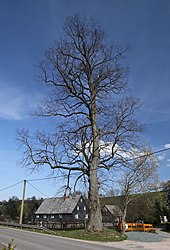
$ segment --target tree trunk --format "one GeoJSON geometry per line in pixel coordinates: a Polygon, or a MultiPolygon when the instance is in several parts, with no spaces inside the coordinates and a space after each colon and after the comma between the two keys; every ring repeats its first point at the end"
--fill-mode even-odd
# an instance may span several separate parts
{"type": "Polygon", "coordinates": [[[99,196],[98,183],[97,174],[97,170],[96,168],[92,168],[90,172],[91,172],[89,178],[89,207],[90,211],[89,216],[89,222],[87,228],[88,231],[102,231],[103,229],[102,219],[100,203],[99,196]]]}
{"type": "Polygon", "coordinates": [[[123,209],[122,223],[122,234],[126,233],[125,232],[125,222],[127,211],[127,206],[128,206],[127,202],[125,202],[124,211],[123,209]]]}
{"type": "Polygon", "coordinates": [[[99,133],[97,125],[97,111],[96,107],[95,98],[96,97],[92,96],[92,101],[93,99],[92,107],[91,120],[93,139],[93,146],[92,159],[89,165],[89,206],[90,210],[89,221],[87,229],[90,231],[102,231],[103,229],[102,219],[100,203],[99,195],[98,178],[98,171],[100,155],[99,152],[99,133]]]}

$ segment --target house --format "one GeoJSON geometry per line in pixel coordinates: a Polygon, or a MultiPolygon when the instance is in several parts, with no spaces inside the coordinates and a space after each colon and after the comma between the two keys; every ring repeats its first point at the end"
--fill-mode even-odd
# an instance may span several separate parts
{"type": "Polygon", "coordinates": [[[66,227],[69,223],[72,224],[77,224],[83,222],[83,223],[87,221],[88,220],[88,216],[89,214],[87,205],[82,195],[75,195],[67,197],[52,198],[48,198],[43,201],[40,206],[35,213],[35,221],[41,225],[47,226],[51,228],[57,227],[57,223],[59,225],[58,227],[66,227]]]}
{"type": "Polygon", "coordinates": [[[104,207],[102,209],[102,217],[103,223],[110,223],[114,225],[119,224],[117,223],[121,222],[123,214],[120,208],[116,205],[104,205],[104,207]]]}

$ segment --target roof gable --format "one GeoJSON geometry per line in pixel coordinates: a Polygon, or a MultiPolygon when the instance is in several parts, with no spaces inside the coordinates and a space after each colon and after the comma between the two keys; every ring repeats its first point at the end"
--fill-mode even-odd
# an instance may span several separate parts
{"type": "Polygon", "coordinates": [[[123,214],[120,208],[116,205],[105,205],[105,206],[110,213],[114,216],[122,216],[123,214]]]}
{"type": "Polygon", "coordinates": [[[35,213],[36,214],[67,214],[72,213],[76,206],[81,196],[82,195],[77,195],[68,197],[65,200],[63,197],[53,198],[48,198],[43,201],[40,206],[35,213]]]}

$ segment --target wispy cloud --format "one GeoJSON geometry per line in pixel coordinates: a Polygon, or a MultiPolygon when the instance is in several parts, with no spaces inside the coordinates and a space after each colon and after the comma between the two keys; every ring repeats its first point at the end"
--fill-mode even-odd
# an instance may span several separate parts
{"type": "Polygon", "coordinates": [[[2,80],[0,80],[0,118],[12,120],[18,120],[25,119],[28,115],[28,114],[36,105],[39,101],[41,99],[41,95],[37,92],[36,91],[32,92],[25,88],[24,86],[2,82],[2,80]]]}
{"type": "Polygon", "coordinates": [[[165,150],[166,149],[170,148],[170,143],[168,143],[164,145],[165,150]]]}
{"type": "Polygon", "coordinates": [[[143,91],[140,96],[142,104],[141,110],[142,120],[144,123],[149,124],[161,122],[165,122],[170,121],[170,112],[169,108],[170,102],[169,97],[169,93],[166,89],[161,87],[160,86],[159,82],[157,82],[156,85],[150,86],[150,88],[147,87],[148,85],[145,86],[145,88],[143,88],[143,91]],[[155,92],[155,88],[159,94],[159,99],[158,96],[153,94],[155,92]]]}
{"type": "Polygon", "coordinates": [[[165,159],[165,154],[161,154],[163,155],[159,155],[158,158],[157,156],[158,160],[160,160],[160,161],[165,159]]]}
{"type": "Polygon", "coordinates": [[[167,162],[166,167],[170,167],[170,159],[167,160],[168,164],[167,162]]]}
{"type": "Polygon", "coordinates": [[[142,117],[142,119],[145,124],[149,124],[161,122],[166,122],[170,120],[170,111],[166,109],[168,108],[163,107],[159,109],[156,107],[150,108],[144,107],[143,109],[142,107],[140,114],[142,117]]]}
{"type": "Polygon", "coordinates": [[[166,167],[170,168],[170,162],[166,164],[166,167]]]}

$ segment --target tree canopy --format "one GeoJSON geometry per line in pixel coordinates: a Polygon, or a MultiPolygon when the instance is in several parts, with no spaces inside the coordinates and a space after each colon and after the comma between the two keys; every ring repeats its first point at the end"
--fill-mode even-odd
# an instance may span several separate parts
{"type": "Polygon", "coordinates": [[[74,177],[74,190],[79,181],[83,180],[88,187],[88,197],[90,206],[90,215],[88,229],[92,231],[102,230],[102,222],[99,198],[99,171],[108,171],[112,168],[121,164],[132,149],[138,150],[141,146],[139,135],[143,128],[135,119],[135,112],[138,107],[138,99],[126,95],[127,77],[128,69],[125,65],[123,59],[128,49],[127,45],[122,47],[108,41],[103,30],[95,21],[80,17],[76,15],[67,19],[63,29],[63,38],[54,42],[53,46],[46,51],[44,59],[39,66],[40,74],[40,80],[46,84],[51,90],[51,94],[45,99],[41,103],[35,113],[36,116],[45,117],[53,117],[57,122],[53,132],[39,131],[32,135],[25,129],[18,131],[17,140],[25,147],[22,163],[26,167],[30,166],[34,169],[43,166],[48,166],[55,171],[55,175],[63,175],[67,178],[66,190],[72,188],[70,178],[74,177]]]}

